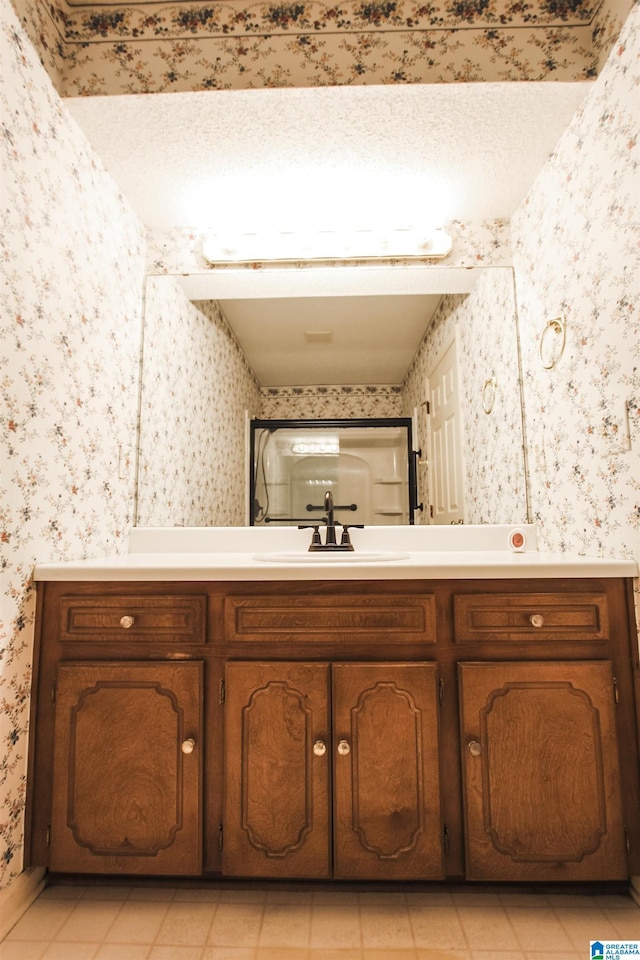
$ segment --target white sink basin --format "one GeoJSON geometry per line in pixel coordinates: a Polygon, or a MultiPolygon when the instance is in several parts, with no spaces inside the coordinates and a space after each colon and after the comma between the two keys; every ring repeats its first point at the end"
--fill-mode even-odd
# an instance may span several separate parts
{"type": "Polygon", "coordinates": [[[292,563],[365,563],[395,561],[409,559],[410,554],[405,552],[384,551],[374,552],[351,551],[280,552],[255,554],[253,559],[259,561],[287,564],[292,563]]]}

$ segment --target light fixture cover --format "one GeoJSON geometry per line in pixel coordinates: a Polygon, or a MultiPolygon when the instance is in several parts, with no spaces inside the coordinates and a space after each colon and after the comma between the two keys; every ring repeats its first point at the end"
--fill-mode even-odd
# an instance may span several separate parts
{"type": "Polygon", "coordinates": [[[452,238],[442,229],[426,230],[413,227],[385,230],[368,230],[340,231],[252,233],[239,234],[235,236],[211,234],[203,240],[203,255],[210,264],[235,264],[261,262],[298,262],[313,261],[391,259],[442,259],[450,253],[452,248],[452,238]]]}

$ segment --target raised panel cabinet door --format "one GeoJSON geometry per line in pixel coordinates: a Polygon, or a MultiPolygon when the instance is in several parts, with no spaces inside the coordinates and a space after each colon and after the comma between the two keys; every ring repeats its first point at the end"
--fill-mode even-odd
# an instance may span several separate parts
{"type": "Polygon", "coordinates": [[[200,662],[152,662],[66,663],[58,667],[56,686],[56,710],[50,867],[53,871],[132,874],[200,875],[202,859],[201,782],[202,751],[200,741],[204,665],[200,662]]]}
{"type": "Polygon", "coordinates": [[[231,662],[226,665],[225,730],[225,795],[223,869],[226,875],[254,877],[297,877],[318,878],[330,876],[330,830],[329,773],[331,757],[328,742],[328,687],[329,665],[325,663],[283,662],[231,662]]]}
{"type": "Polygon", "coordinates": [[[462,731],[461,744],[465,791],[464,802],[466,837],[467,877],[476,880],[616,880],[627,876],[615,717],[614,687],[610,661],[578,661],[574,662],[460,663],[459,668],[462,731]]]}
{"type": "Polygon", "coordinates": [[[333,665],[334,858],[334,875],[338,878],[400,879],[434,879],[443,877],[443,852],[440,795],[438,727],[437,667],[434,663],[341,663],[333,665]]]}

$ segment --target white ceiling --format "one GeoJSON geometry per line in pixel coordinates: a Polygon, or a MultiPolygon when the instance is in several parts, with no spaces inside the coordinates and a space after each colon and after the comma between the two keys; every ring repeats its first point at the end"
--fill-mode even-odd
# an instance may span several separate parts
{"type": "MultiPolygon", "coordinates": [[[[217,232],[304,226],[334,227],[343,219],[362,229],[386,223],[397,226],[511,218],[587,91],[590,83],[495,83],[249,90],[75,98],[64,101],[95,150],[143,222],[153,231],[213,226],[217,232]]],[[[422,304],[413,297],[397,299],[391,319],[388,302],[326,301],[327,315],[319,313],[322,302],[288,298],[278,302],[253,299],[224,309],[263,385],[322,383],[398,383],[414,354],[438,296],[432,290],[422,304]],[[324,343],[307,350],[300,346],[300,319],[303,329],[334,329],[334,351],[324,343]]]]}

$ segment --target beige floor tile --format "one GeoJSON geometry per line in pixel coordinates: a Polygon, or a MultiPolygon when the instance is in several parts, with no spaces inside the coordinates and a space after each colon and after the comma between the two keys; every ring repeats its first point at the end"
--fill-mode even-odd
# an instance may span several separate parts
{"type": "Polygon", "coordinates": [[[8,941],[6,939],[0,943],[0,960],[39,960],[48,946],[48,941],[8,941]]]}
{"type": "Polygon", "coordinates": [[[134,891],[134,888],[124,885],[108,886],[110,885],[100,886],[95,886],[91,885],[83,888],[83,900],[98,900],[100,901],[113,900],[125,901],[129,899],[134,891]]]}
{"type": "Polygon", "coordinates": [[[354,948],[348,949],[342,949],[338,950],[330,948],[312,948],[309,952],[309,960],[362,960],[363,956],[363,952],[359,949],[354,948]]]}
{"type": "Polygon", "coordinates": [[[413,949],[415,945],[407,906],[395,904],[383,910],[377,905],[361,906],[360,910],[363,948],[367,950],[376,949],[413,949]]]}
{"type": "Polygon", "coordinates": [[[573,944],[554,911],[550,908],[513,906],[509,907],[508,916],[522,950],[538,949],[539,951],[564,950],[573,950],[573,944]]]}
{"type": "Polygon", "coordinates": [[[322,890],[315,890],[313,894],[313,904],[357,905],[359,902],[359,893],[345,890],[320,889],[322,890]]]}
{"type": "Polygon", "coordinates": [[[582,908],[568,907],[555,911],[563,927],[571,940],[574,950],[588,956],[589,944],[590,940],[616,939],[617,935],[615,928],[605,914],[594,906],[591,910],[586,910],[582,908]]]}
{"type": "MultiPolygon", "coordinates": [[[[557,951],[552,951],[544,954],[543,960],[585,960],[585,956],[584,952],[579,953],[575,952],[557,951]]],[[[541,960],[540,953],[534,950],[535,951],[525,951],[526,960],[541,960]]]]}
{"type": "Polygon", "coordinates": [[[401,948],[396,949],[387,947],[388,948],[368,948],[364,949],[362,954],[363,960],[418,960],[417,950],[409,948],[405,949],[401,948]]]}
{"type": "Polygon", "coordinates": [[[237,947],[257,947],[264,906],[260,903],[225,903],[221,902],[217,906],[208,937],[208,943],[214,946],[237,947]]]}
{"type": "Polygon", "coordinates": [[[501,892],[499,895],[499,900],[502,905],[509,908],[516,906],[521,906],[533,908],[549,908],[549,903],[547,898],[544,894],[530,893],[520,893],[516,892],[510,893],[505,893],[501,892]]]}
{"type": "Polygon", "coordinates": [[[410,906],[421,905],[427,906],[440,905],[453,905],[454,901],[452,893],[446,892],[438,892],[426,891],[424,892],[408,892],[406,895],[407,904],[410,906]]]}
{"type": "Polygon", "coordinates": [[[221,890],[220,903],[263,903],[266,901],[267,891],[264,889],[252,889],[230,888],[221,890]]]}
{"type": "Polygon", "coordinates": [[[114,943],[112,944],[103,944],[99,949],[95,956],[95,960],[147,960],[149,948],[149,944],[122,944],[114,943]]]}
{"type": "Polygon", "coordinates": [[[256,960],[308,960],[309,954],[309,948],[303,948],[270,946],[265,947],[259,947],[256,951],[256,960]]]}
{"type": "Polygon", "coordinates": [[[204,946],[217,908],[217,904],[173,902],[169,906],[155,940],[157,944],[189,945],[197,945],[204,946]]]}
{"type": "Polygon", "coordinates": [[[362,906],[367,906],[380,904],[386,906],[391,904],[402,905],[406,905],[407,901],[407,897],[405,892],[395,891],[366,891],[359,893],[359,901],[362,906]]]}
{"type": "Polygon", "coordinates": [[[45,952],[42,956],[42,960],[93,960],[99,948],[99,943],[84,943],[62,942],[58,941],[50,944],[45,952]]]}
{"type": "Polygon", "coordinates": [[[417,954],[418,960],[472,960],[472,954],[465,950],[444,950],[436,949],[432,950],[418,949],[417,954]]]}
{"type": "Polygon", "coordinates": [[[355,949],[359,951],[361,947],[361,936],[359,910],[357,906],[349,905],[341,906],[329,904],[314,904],[311,917],[311,931],[310,946],[315,949],[355,949]]]}
{"type": "Polygon", "coordinates": [[[276,889],[266,891],[266,903],[272,903],[311,904],[313,901],[313,890],[276,889]]]}
{"type": "Polygon", "coordinates": [[[431,947],[443,950],[465,950],[467,945],[456,907],[448,905],[409,907],[409,915],[416,947],[423,949],[431,947]]]}
{"type": "Polygon", "coordinates": [[[495,950],[479,950],[481,951],[471,950],[471,956],[472,960],[526,960],[526,956],[523,952],[516,950],[503,951],[495,950]]]}
{"type": "Polygon", "coordinates": [[[258,947],[276,947],[303,948],[308,949],[310,945],[311,905],[285,904],[274,904],[266,903],[264,910],[263,921],[258,943],[258,947]]]}
{"type": "Polygon", "coordinates": [[[253,948],[239,947],[211,946],[207,946],[202,955],[202,960],[254,960],[257,951],[253,948]]]}
{"type": "Polygon", "coordinates": [[[150,886],[148,887],[142,886],[140,887],[132,887],[129,899],[137,901],[153,901],[170,902],[176,897],[177,890],[172,887],[156,886],[158,887],[150,886]]]}
{"type": "Polygon", "coordinates": [[[177,903],[198,902],[216,903],[220,901],[221,893],[220,888],[206,886],[201,888],[193,888],[177,889],[173,902],[177,903]]]}
{"type": "Polygon", "coordinates": [[[602,910],[612,909],[616,910],[621,909],[629,909],[634,910],[640,913],[640,907],[630,894],[620,894],[618,895],[598,895],[594,897],[595,902],[602,910]]]}
{"type": "Polygon", "coordinates": [[[83,898],[85,891],[83,886],[61,884],[55,884],[45,887],[39,896],[39,900],[57,899],[78,900],[83,898]]]}
{"type": "Polygon", "coordinates": [[[120,911],[103,939],[109,943],[127,943],[136,944],[145,943],[149,945],[154,941],[170,905],[164,902],[128,901],[121,906],[120,911]]]}
{"type": "Polygon", "coordinates": [[[147,960],[201,960],[203,951],[203,946],[185,945],[156,945],[152,946],[147,956],[147,960]]]}
{"type": "Polygon", "coordinates": [[[39,940],[48,941],[53,939],[77,906],[78,901],[65,899],[61,900],[43,900],[38,897],[7,935],[6,940],[39,940]]]}
{"type": "Polygon", "coordinates": [[[121,901],[89,901],[81,900],[76,905],[54,938],[59,941],[78,942],[95,942],[100,943],[104,941],[107,933],[123,906],[121,901]]]}
{"type": "Polygon", "coordinates": [[[469,946],[476,950],[511,951],[519,951],[520,947],[513,930],[509,923],[507,912],[504,907],[495,905],[489,902],[484,905],[461,905],[456,899],[458,916],[469,946]]]}
{"type": "Polygon", "coordinates": [[[605,912],[607,919],[613,924],[618,938],[632,940],[640,940],[640,909],[632,911],[626,909],[618,910],[607,909],[605,912]]]}

